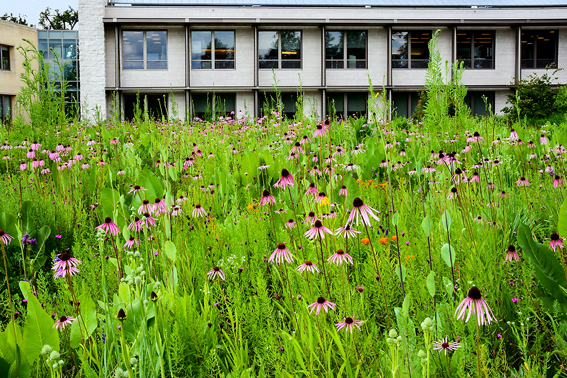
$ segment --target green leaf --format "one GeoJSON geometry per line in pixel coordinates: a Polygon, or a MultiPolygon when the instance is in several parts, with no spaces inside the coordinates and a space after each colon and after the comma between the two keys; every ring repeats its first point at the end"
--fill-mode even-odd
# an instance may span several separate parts
{"type": "Polygon", "coordinates": [[[28,300],[27,305],[27,312],[26,323],[24,327],[24,334],[23,353],[28,362],[33,363],[40,354],[44,345],[49,345],[55,350],[59,350],[59,336],[57,330],[53,327],[54,323],[50,316],[44,311],[36,297],[31,292],[30,286],[28,282],[22,281],[19,284],[24,297],[28,300]]]}
{"type": "Polygon", "coordinates": [[[518,234],[518,243],[521,247],[524,254],[528,257],[534,268],[534,272],[536,276],[542,284],[552,295],[555,299],[561,303],[566,301],[566,296],[559,287],[567,288],[567,281],[561,265],[550,248],[534,241],[529,226],[523,224],[519,227],[518,234]]]}
{"type": "Polygon", "coordinates": [[[446,210],[441,217],[441,222],[440,222],[443,229],[447,232],[450,230],[451,224],[451,217],[450,215],[446,210]]]}
{"type": "Polygon", "coordinates": [[[158,177],[150,170],[146,168],[140,174],[138,181],[141,186],[148,190],[142,193],[145,198],[150,200],[152,203],[155,198],[159,198],[161,199],[164,193],[163,181],[158,177]]]}
{"type": "Polygon", "coordinates": [[[450,246],[450,245],[446,243],[442,246],[441,251],[441,256],[447,265],[449,267],[450,267],[454,266],[456,258],[456,252],[453,246],[450,246]]]}
{"type": "Polygon", "coordinates": [[[402,307],[402,311],[403,315],[407,318],[409,314],[410,295],[409,291],[404,299],[404,301],[402,307]]]}
{"type": "Polygon", "coordinates": [[[399,212],[396,212],[392,218],[392,223],[395,227],[397,225],[399,220],[400,216],[399,212]]]}
{"type": "Polygon", "coordinates": [[[22,205],[21,212],[22,221],[21,225],[21,229],[22,233],[31,233],[35,229],[33,219],[33,211],[34,203],[30,201],[24,201],[22,205]]]}
{"type": "Polygon", "coordinates": [[[14,238],[9,245],[9,248],[13,246],[18,247],[20,246],[20,240],[18,236],[19,235],[17,227],[17,220],[15,216],[8,213],[4,212],[0,214],[0,229],[4,230],[4,232],[14,238]]]}
{"type": "Polygon", "coordinates": [[[430,294],[433,298],[435,295],[435,272],[433,271],[431,271],[428,276],[427,279],[427,287],[430,294]]]}
{"type": "Polygon", "coordinates": [[[402,264],[401,267],[402,275],[400,278],[400,266],[398,263],[395,267],[395,272],[396,274],[400,280],[405,282],[406,274],[406,269],[402,264]]]}
{"type": "Polygon", "coordinates": [[[454,292],[454,288],[453,284],[451,280],[445,277],[443,277],[443,282],[445,286],[445,289],[449,296],[452,296],[454,292]]]}
{"type": "Polygon", "coordinates": [[[164,249],[165,249],[165,253],[168,258],[173,262],[175,262],[177,257],[176,254],[176,247],[174,243],[170,241],[166,241],[164,249]]]}
{"type": "Polygon", "coordinates": [[[431,226],[431,219],[429,215],[427,215],[423,220],[421,225],[424,233],[428,238],[430,236],[431,226]]]}
{"type": "Polygon", "coordinates": [[[115,189],[107,188],[103,188],[101,191],[101,197],[99,209],[100,209],[101,218],[103,219],[106,217],[111,217],[112,221],[116,223],[117,219],[114,219],[114,210],[119,200],[120,196],[119,192],[115,189]]]}
{"type": "Polygon", "coordinates": [[[565,238],[567,237],[567,198],[566,198],[563,203],[560,209],[559,213],[557,230],[560,237],[565,238]]]}

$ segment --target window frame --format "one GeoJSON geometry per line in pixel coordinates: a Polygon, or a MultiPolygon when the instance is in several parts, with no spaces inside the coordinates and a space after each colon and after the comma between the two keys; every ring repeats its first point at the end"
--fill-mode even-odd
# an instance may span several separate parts
{"type": "Polygon", "coordinates": [[[362,116],[367,117],[369,109],[368,108],[368,92],[348,91],[343,92],[327,92],[325,100],[326,108],[326,117],[330,117],[330,111],[329,113],[330,105],[329,97],[335,96],[343,98],[343,110],[338,113],[335,107],[335,117],[346,120],[350,117],[349,107],[349,95],[366,95],[365,108],[364,112],[360,112],[362,116]]]}
{"type": "MultiPolygon", "coordinates": [[[[392,35],[392,39],[389,41],[390,45],[390,50],[391,69],[426,69],[429,67],[412,67],[412,50],[411,45],[412,45],[411,41],[412,33],[419,32],[419,33],[428,32],[430,33],[430,41],[433,36],[433,31],[428,29],[418,29],[414,30],[394,30],[392,35]],[[408,33],[407,50],[408,59],[393,59],[392,55],[393,55],[392,47],[393,37],[394,32],[404,32],[408,33]],[[395,67],[393,62],[402,62],[407,60],[407,67],[395,67]]],[[[427,60],[427,66],[431,59],[430,55],[427,60]]],[[[421,59],[418,61],[425,61],[425,59],[421,59]]]]}
{"type": "Polygon", "coordinates": [[[13,71],[12,70],[11,58],[12,54],[12,46],[8,45],[0,45],[0,71],[9,72],[13,71]],[[8,64],[8,68],[6,69],[3,68],[3,63],[2,65],[3,57],[3,52],[2,48],[4,48],[4,47],[8,49],[8,61],[7,59],[8,64]]]}
{"type": "Polygon", "coordinates": [[[219,29],[215,30],[207,29],[191,29],[189,31],[190,39],[189,37],[190,65],[190,70],[236,70],[236,56],[237,46],[236,29],[219,29]],[[216,68],[216,64],[215,51],[216,50],[214,32],[232,32],[234,35],[234,58],[229,60],[218,60],[224,62],[233,62],[233,67],[229,68],[216,68]],[[211,33],[211,60],[202,60],[198,62],[211,62],[211,68],[201,68],[193,66],[194,60],[192,56],[193,54],[192,50],[193,46],[193,39],[192,32],[207,32],[211,33]]]}
{"type": "MultiPolygon", "coordinates": [[[[495,70],[495,59],[496,53],[495,55],[496,34],[496,30],[457,30],[457,52],[458,50],[458,33],[460,32],[467,33],[471,33],[470,53],[471,59],[457,59],[458,64],[467,60],[471,61],[470,67],[465,67],[466,69],[477,70],[495,70]],[[475,56],[474,52],[475,44],[475,34],[478,33],[483,33],[481,32],[487,33],[487,32],[492,34],[492,51],[491,66],[490,68],[480,67],[475,67],[475,56]]],[[[482,59],[478,59],[484,61],[489,61],[482,59]]]]}
{"type": "MultiPolygon", "coordinates": [[[[258,30],[258,35],[257,37],[259,45],[260,41],[260,32],[268,32],[277,33],[278,43],[278,54],[277,52],[278,60],[277,58],[278,67],[272,69],[283,70],[303,70],[303,30],[269,30],[258,30]],[[300,32],[300,52],[299,67],[283,67],[282,63],[284,59],[282,59],[282,39],[281,35],[282,31],[300,32]]],[[[258,47],[258,54],[257,58],[259,70],[271,70],[271,67],[260,67],[260,63],[263,61],[270,61],[266,59],[260,59],[259,46],[258,47]]],[[[286,61],[298,61],[296,60],[285,60],[286,61]]]]}
{"type": "Polygon", "coordinates": [[[4,125],[10,123],[12,123],[11,122],[13,118],[13,106],[14,106],[12,98],[13,97],[15,96],[10,95],[1,95],[0,93],[0,125],[4,125]],[[10,117],[9,119],[5,117],[6,111],[4,107],[6,97],[10,103],[10,117]]]}
{"type": "Polygon", "coordinates": [[[342,30],[325,30],[325,69],[364,69],[368,70],[368,39],[369,33],[367,29],[342,30]],[[359,59],[355,59],[355,67],[352,68],[348,67],[348,36],[348,32],[358,32],[365,32],[365,50],[364,67],[356,67],[356,63],[360,61],[359,59]],[[343,32],[343,60],[330,60],[327,57],[327,34],[333,32],[343,32]],[[343,63],[343,67],[329,67],[328,64],[330,62],[341,62],[343,63]]]}
{"type": "MultiPolygon", "coordinates": [[[[169,54],[168,47],[169,49],[168,29],[163,29],[122,29],[122,37],[120,42],[121,52],[121,70],[136,71],[169,71],[169,54]],[[143,48],[143,55],[142,60],[143,64],[143,68],[125,68],[124,62],[131,61],[124,59],[124,32],[143,32],[143,42],[142,40],[143,48]],[[166,50],[166,60],[165,58],[166,68],[148,68],[147,45],[147,32],[165,32],[166,50]]],[[[150,62],[161,62],[164,60],[150,60],[150,62]]],[[[132,61],[137,61],[139,60],[130,60],[132,61]]]]}
{"type": "MultiPolygon", "coordinates": [[[[522,59],[522,53],[524,46],[523,42],[523,37],[524,36],[520,35],[520,43],[521,47],[520,56],[520,68],[523,69],[533,70],[540,69],[545,69],[545,67],[537,67],[537,42],[538,38],[534,35],[533,42],[533,59],[522,59]],[[525,67],[523,61],[532,61],[533,67],[525,67]]],[[[559,40],[559,29],[522,29],[521,34],[525,33],[538,32],[536,31],[541,30],[549,32],[553,31],[554,36],[554,61],[555,67],[558,67],[559,40]]]]}

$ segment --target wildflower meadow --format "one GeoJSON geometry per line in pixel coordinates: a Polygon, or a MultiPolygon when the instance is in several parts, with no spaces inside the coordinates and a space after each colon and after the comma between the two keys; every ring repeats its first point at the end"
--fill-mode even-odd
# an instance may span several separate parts
{"type": "Polygon", "coordinates": [[[442,84],[440,59],[434,52],[425,87],[428,101],[421,119],[387,118],[381,111],[387,102],[383,91],[370,88],[369,117],[285,117],[279,101],[257,120],[247,115],[223,114],[204,120],[155,119],[143,114],[132,121],[63,121],[59,118],[37,119],[1,129],[0,194],[1,299],[0,377],[562,377],[567,359],[567,272],[564,243],[567,232],[567,212],[565,170],[567,123],[526,122],[492,115],[475,119],[463,102],[465,88],[457,82],[442,84]]]}

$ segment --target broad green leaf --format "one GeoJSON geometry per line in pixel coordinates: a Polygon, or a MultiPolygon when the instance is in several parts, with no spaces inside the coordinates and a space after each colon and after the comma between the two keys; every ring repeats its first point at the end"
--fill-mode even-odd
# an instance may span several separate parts
{"type": "Polygon", "coordinates": [[[409,314],[410,297],[410,293],[408,292],[407,292],[403,302],[402,308],[402,312],[405,317],[407,318],[409,314]]]}
{"type": "Polygon", "coordinates": [[[431,271],[428,276],[427,279],[427,287],[430,294],[433,298],[435,295],[435,272],[433,271],[431,271]]]}
{"type": "Polygon", "coordinates": [[[174,262],[175,262],[177,257],[176,252],[176,247],[174,243],[170,241],[166,241],[164,249],[165,249],[165,253],[168,258],[174,262]]]}
{"type": "Polygon", "coordinates": [[[443,284],[444,282],[446,292],[450,295],[448,296],[452,296],[454,292],[454,288],[453,284],[451,280],[445,277],[443,277],[443,284]]]}
{"type": "Polygon", "coordinates": [[[24,296],[27,300],[27,313],[26,322],[24,328],[24,334],[23,353],[28,362],[33,363],[39,355],[44,345],[49,345],[55,350],[59,350],[59,336],[57,331],[54,327],[54,322],[50,316],[44,311],[35,295],[32,294],[29,283],[24,281],[20,281],[20,288],[24,296]]]}
{"type": "Polygon", "coordinates": [[[110,217],[115,224],[117,221],[114,217],[114,211],[119,201],[120,196],[119,192],[115,189],[107,188],[103,188],[101,191],[101,196],[99,209],[102,220],[106,217],[110,217]]]}
{"type": "Polygon", "coordinates": [[[421,225],[424,233],[428,238],[430,236],[431,226],[431,219],[429,215],[427,215],[423,220],[421,225]]]}
{"type": "Polygon", "coordinates": [[[443,229],[447,232],[450,230],[451,226],[451,218],[450,214],[446,211],[445,211],[442,216],[440,222],[443,229]]]}
{"type": "Polygon", "coordinates": [[[398,263],[395,267],[395,272],[397,276],[400,280],[405,282],[406,274],[406,269],[402,264],[401,267],[402,274],[400,278],[400,266],[398,263]]]}
{"type": "Polygon", "coordinates": [[[14,238],[9,245],[9,247],[20,247],[20,240],[18,236],[19,235],[17,225],[17,220],[15,216],[8,213],[4,212],[0,214],[0,228],[7,234],[14,238]]]}
{"type": "Polygon", "coordinates": [[[395,227],[397,225],[399,220],[400,216],[399,212],[396,212],[392,218],[392,223],[395,227]]]}
{"type": "Polygon", "coordinates": [[[456,258],[456,252],[454,247],[446,243],[442,246],[441,251],[441,256],[447,265],[449,267],[450,267],[454,266],[456,258]]]}
{"type": "Polygon", "coordinates": [[[567,238],[567,198],[566,198],[563,203],[559,211],[557,231],[560,237],[565,238],[567,238]]]}
{"type": "Polygon", "coordinates": [[[30,201],[24,201],[22,205],[21,212],[21,229],[22,233],[27,233],[29,234],[35,229],[33,219],[33,211],[34,203],[30,201]]]}

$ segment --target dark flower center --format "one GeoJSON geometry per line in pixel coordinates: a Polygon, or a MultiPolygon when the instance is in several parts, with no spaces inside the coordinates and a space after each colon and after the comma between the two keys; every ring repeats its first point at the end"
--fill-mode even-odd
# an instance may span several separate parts
{"type": "Polygon", "coordinates": [[[263,193],[263,197],[267,197],[270,196],[270,192],[268,190],[264,190],[263,193]]]}
{"type": "Polygon", "coordinates": [[[140,219],[137,217],[135,217],[135,222],[138,222],[140,219]]]}
{"type": "Polygon", "coordinates": [[[315,213],[314,212],[310,212],[308,216],[310,217],[314,217],[315,215],[315,213]]]}
{"type": "Polygon", "coordinates": [[[219,267],[215,267],[212,269],[216,272],[219,272],[220,270],[220,268],[219,267]]]}
{"type": "Polygon", "coordinates": [[[135,185],[134,188],[135,190],[139,190],[142,188],[138,185],[135,185]]]}
{"type": "Polygon", "coordinates": [[[561,177],[557,175],[556,174],[554,179],[557,180],[561,179],[559,178],[561,177]]]}
{"type": "Polygon", "coordinates": [[[322,225],[321,221],[317,220],[314,224],[315,227],[317,228],[321,228],[322,226],[322,225]]]}
{"type": "Polygon", "coordinates": [[[277,249],[282,250],[284,250],[286,247],[284,243],[279,243],[277,247],[277,249]]]}
{"type": "Polygon", "coordinates": [[[285,169],[282,169],[281,175],[285,178],[289,176],[289,171],[285,169]]]}
{"type": "Polygon", "coordinates": [[[351,324],[355,321],[350,317],[347,317],[346,319],[345,317],[345,323],[347,324],[351,324]]]}
{"type": "Polygon", "coordinates": [[[445,342],[443,343],[442,343],[441,347],[444,349],[448,349],[449,345],[449,343],[445,342]]]}
{"type": "Polygon", "coordinates": [[[0,230],[0,237],[5,235],[5,232],[2,230],[0,230]]]}
{"type": "Polygon", "coordinates": [[[525,181],[525,177],[522,176],[520,179],[520,181],[525,181]]]}
{"type": "Polygon", "coordinates": [[[145,199],[143,201],[143,205],[148,205],[149,204],[149,200],[145,199]]]}
{"type": "Polygon", "coordinates": [[[479,300],[482,298],[480,290],[476,287],[472,287],[469,291],[468,293],[468,297],[474,300],[479,300]]]}
{"type": "Polygon", "coordinates": [[[196,209],[200,209],[201,207],[200,203],[199,205],[198,203],[195,207],[196,209]]]}
{"type": "Polygon", "coordinates": [[[296,147],[299,147],[300,145],[299,141],[298,143],[297,141],[295,144],[296,147]]]}
{"type": "Polygon", "coordinates": [[[311,183],[310,186],[310,188],[315,188],[315,184],[313,183],[311,183]]]}
{"type": "Polygon", "coordinates": [[[358,197],[356,197],[353,201],[353,206],[359,208],[357,207],[362,207],[364,204],[362,200],[358,197]]]}
{"type": "Polygon", "coordinates": [[[67,319],[67,317],[65,316],[61,316],[59,320],[61,323],[65,322],[67,319]]]}
{"type": "Polygon", "coordinates": [[[477,132],[476,132],[472,135],[475,137],[477,137],[481,135],[477,132]]]}
{"type": "Polygon", "coordinates": [[[553,241],[557,241],[559,240],[559,236],[558,234],[554,232],[554,233],[551,234],[551,240],[553,241]]]}
{"type": "Polygon", "coordinates": [[[111,218],[110,217],[106,217],[105,219],[105,223],[108,224],[112,222],[111,218]]]}
{"type": "Polygon", "coordinates": [[[341,249],[340,248],[337,252],[338,255],[344,255],[345,252],[341,249]]]}
{"type": "Polygon", "coordinates": [[[324,192],[320,192],[319,195],[319,197],[325,197],[325,193],[324,192]]]}
{"type": "Polygon", "coordinates": [[[326,301],[323,297],[319,297],[317,300],[317,303],[322,304],[326,302],[326,301]]]}
{"type": "Polygon", "coordinates": [[[294,222],[293,219],[289,219],[288,222],[289,223],[293,223],[294,222]]]}
{"type": "Polygon", "coordinates": [[[157,198],[154,200],[155,205],[156,204],[157,204],[161,202],[161,199],[157,198]]]}
{"type": "Polygon", "coordinates": [[[321,125],[317,125],[316,127],[318,130],[322,130],[322,126],[321,125]]]}
{"type": "Polygon", "coordinates": [[[456,168],[455,173],[455,174],[460,175],[462,172],[463,171],[459,168],[456,168]]]}
{"type": "Polygon", "coordinates": [[[156,300],[157,299],[157,295],[153,290],[150,295],[150,299],[152,300],[156,300]]]}
{"type": "Polygon", "coordinates": [[[146,212],[147,213],[142,214],[145,216],[143,217],[149,218],[150,216],[150,214],[146,212]]]}
{"type": "Polygon", "coordinates": [[[508,252],[514,252],[516,251],[515,246],[511,245],[509,245],[508,248],[508,252]]]}
{"type": "Polygon", "coordinates": [[[341,189],[347,189],[347,188],[344,184],[341,189]]]}
{"type": "Polygon", "coordinates": [[[66,252],[65,252],[61,254],[59,258],[62,261],[67,261],[72,257],[66,252]]]}
{"type": "Polygon", "coordinates": [[[452,193],[457,193],[457,190],[454,186],[451,190],[452,193]]]}
{"type": "Polygon", "coordinates": [[[314,264],[310,261],[306,261],[305,265],[310,266],[312,266],[314,264]]]}
{"type": "Polygon", "coordinates": [[[129,239],[130,241],[134,241],[135,239],[135,238],[131,236],[129,239]]]}

